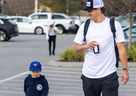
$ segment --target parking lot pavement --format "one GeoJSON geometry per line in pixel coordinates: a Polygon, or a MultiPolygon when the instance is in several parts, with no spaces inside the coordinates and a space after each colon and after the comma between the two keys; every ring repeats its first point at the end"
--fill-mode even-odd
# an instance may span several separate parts
{"type": "MultiPolygon", "coordinates": [[[[67,67],[58,67],[44,66],[43,69],[42,74],[44,74],[48,81],[50,89],[49,96],[84,96],[83,93],[82,89],[82,85],[80,77],[81,75],[81,71],[82,67],[73,67],[75,68],[67,67]]],[[[5,79],[0,81],[0,96],[24,96],[23,87],[24,78],[29,74],[29,72],[25,72],[20,74],[19,74],[15,76],[5,79]]],[[[122,85],[121,79],[122,69],[120,66],[117,71],[119,76],[119,81],[120,85],[119,90],[119,96],[136,96],[136,74],[136,67],[130,68],[129,72],[130,76],[130,80],[129,81],[126,85],[122,85]]]]}
{"type": "MultiPolygon", "coordinates": [[[[80,67],[76,68],[69,68],[57,67],[53,67],[47,66],[49,67],[43,67],[42,73],[40,74],[44,74],[46,78],[48,81],[50,89],[49,90],[49,96],[83,96],[83,94],[82,90],[80,77],[81,73],[81,69],[80,67]]],[[[16,76],[8,78],[4,80],[1,80],[0,83],[0,96],[24,96],[23,87],[24,78],[26,77],[29,72],[25,72],[23,73],[22,73],[16,76]]]]}

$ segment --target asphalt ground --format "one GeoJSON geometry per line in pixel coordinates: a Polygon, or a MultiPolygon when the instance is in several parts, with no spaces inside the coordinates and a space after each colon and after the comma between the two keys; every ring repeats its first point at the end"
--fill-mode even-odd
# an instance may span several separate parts
{"type": "MultiPolygon", "coordinates": [[[[49,96],[83,96],[82,85],[81,79],[80,79],[82,67],[61,67],[49,66],[49,62],[52,60],[56,60],[60,59],[59,54],[63,51],[68,47],[73,46],[74,44],[73,40],[75,35],[58,35],[57,38],[56,55],[54,56],[49,56],[48,53],[48,43],[46,40],[44,35],[36,35],[28,34],[30,35],[22,34],[20,36],[12,39],[8,42],[0,42],[0,59],[1,63],[0,78],[0,96],[24,96],[23,87],[24,78],[29,74],[28,68],[31,61],[36,60],[40,61],[43,66],[43,69],[41,74],[44,74],[48,81],[50,89],[49,92],[49,96]]],[[[119,67],[117,73],[118,71],[120,87],[119,88],[119,96],[136,96],[136,82],[135,84],[136,78],[136,67],[130,67],[129,74],[130,74],[130,78],[129,82],[125,85],[123,85],[121,81],[122,67],[119,67]]]]}

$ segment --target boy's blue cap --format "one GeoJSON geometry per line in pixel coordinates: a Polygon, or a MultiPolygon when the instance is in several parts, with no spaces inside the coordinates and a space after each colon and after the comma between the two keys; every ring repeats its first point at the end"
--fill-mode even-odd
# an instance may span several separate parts
{"type": "Polygon", "coordinates": [[[40,71],[41,71],[41,66],[40,62],[36,61],[32,61],[34,62],[31,62],[29,69],[29,71],[35,70],[40,71]]]}

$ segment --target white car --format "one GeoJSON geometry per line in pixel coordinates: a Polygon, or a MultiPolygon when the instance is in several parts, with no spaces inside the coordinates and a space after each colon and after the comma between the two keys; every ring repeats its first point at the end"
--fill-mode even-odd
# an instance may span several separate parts
{"type": "MultiPolygon", "coordinates": [[[[63,13],[53,13],[54,19],[73,19],[71,17],[63,13]]],[[[85,22],[79,19],[74,19],[75,27],[76,27],[75,31],[72,32],[75,34],[77,33],[77,31],[82,23],[83,23],[85,22]]]]}
{"type": "Polygon", "coordinates": [[[28,18],[33,21],[43,24],[46,24],[47,25],[49,21],[54,21],[55,23],[55,25],[58,29],[58,33],[62,33],[65,32],[63,33],[75,31],[76,27],[74,21],[74,19],[69,18],[65,18],[61,15],[58,14],[58,15],[55,14],[54,16],[54,13],[46,12],[42,12],[44,13],[34,13],[29,15],[28,18]]]}
{"type": "Polygon", "coordinates": [[[45,25],[29,20],[27,17],[23,16],[11,16],[13,17],[9,17],[9,19],[16,23],[18,25],[18,29],[20,33],[30,33],[41,34],[46,33],[47,29],[48,31],[48,27],[49,26],[45,25]]]}

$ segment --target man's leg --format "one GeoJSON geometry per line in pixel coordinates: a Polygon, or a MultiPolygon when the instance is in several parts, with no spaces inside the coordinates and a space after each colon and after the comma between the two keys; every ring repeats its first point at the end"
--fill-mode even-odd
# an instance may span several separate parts
{"type": "Polygon", "coordinates": [[[49,55],[51,55],[51,36],[49,36],[49,41],[48,39],[49,47],[49,55]]]}
{"type": "Polygon", "coordinates": [[[96,79],[92,79],[88,78],[83,75],[81,77],[83,85],[83,89],[84,93],[85,96],[100,96],[101,90],[100,91],[99,81],[96,79]]]}
{"type": "Polygon", "coordinates": [[[118,86],[119,88],[118,76],[116,72],[113,73],[101,79],[101,84],[102,88],[101,86],[102,90],[101,88],[102,92],[102,96],[118,96],[118,86]]]}
{"type": "Polygon", "coordinates": [[[54,56],[55,54],[56,42],[56,36],[53,36],[53,51],[52,52],[54,56]]]}

